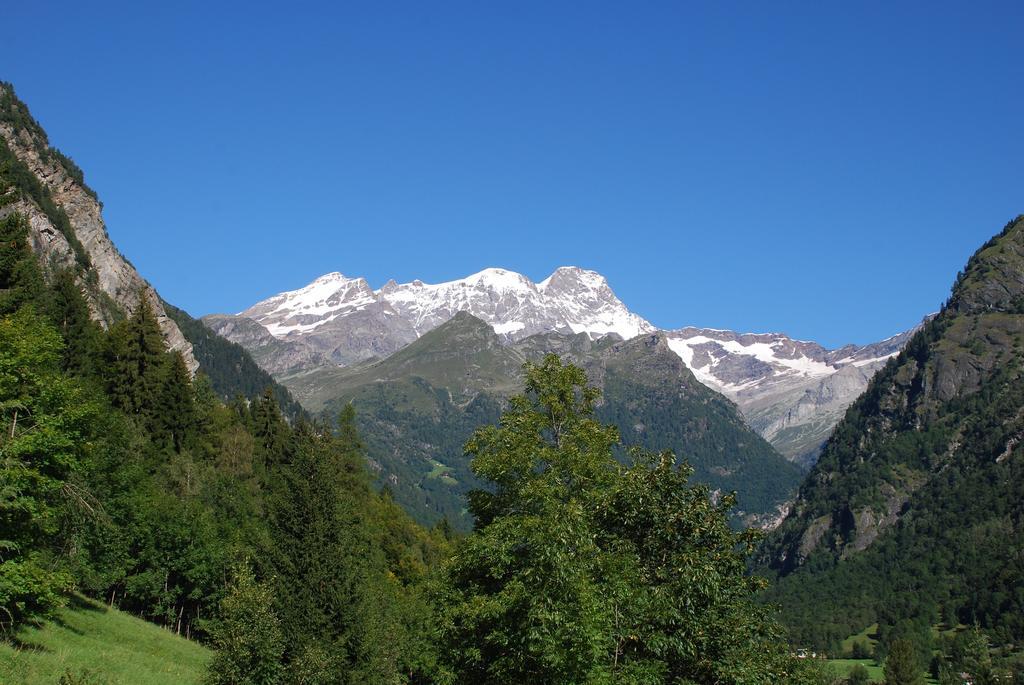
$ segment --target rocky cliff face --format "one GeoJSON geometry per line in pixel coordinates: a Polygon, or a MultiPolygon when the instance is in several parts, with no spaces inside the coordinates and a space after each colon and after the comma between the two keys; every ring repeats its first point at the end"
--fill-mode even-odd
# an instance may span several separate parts
{"type": "Polygon", "coordinates": [[[156,292],[118,251],[108,236],[102,217],[100,203],[67,166],[63,157],[51,149],[45,134],[6,84],[0,84],[0,140],[19,162],[24,165],[48,195],[56,209],[66,215],[76,246],[38,201],[27,193],[22,193],[22,199],[2,210],[20,212],[28,218],[32,244],[46,272],[51,273],[56,268],[77,266],[95,318],[106,326],[112,322],[116,309],[131,313],[138,304],[140,293],[145,293],[158,317],[161,329],[170,348],[181,352],[193,373],[198,367],[190,345],[174,322],[168,317],[156,292]]]}
{"type": "Polygon", "coordinates": [[[750,425],[790,459],[807,466],[813,463],[821,447],[849,406],[861,393],[878,370],[901,350],[915,329],[867,346],[848,345],[835,350],[828,350],[813,342],[794,340],[780,333],[744,334],[712,329],[685,328],[668,332],[669,345],[688,365],[700,381],[736,402],[750,425]]]}
{"type": "Polygon", "coordinates": [[[920,489],[936,484],[953,472],[971,473],[985,464],[999,463],[1000,456],[1016,453],[1024,419],[1019,382],[1024,357],[1024,220],[1020,217],[973,256],[955,284],[951,298],[942,311],[913,334],[901,353],[876,374],[851,410],[838,425],[771,546],[771,564],[788,571],[803,564],[818,549],[843,557],[870,547],[878,536],[912,509],[905,507],[920,489]]]}

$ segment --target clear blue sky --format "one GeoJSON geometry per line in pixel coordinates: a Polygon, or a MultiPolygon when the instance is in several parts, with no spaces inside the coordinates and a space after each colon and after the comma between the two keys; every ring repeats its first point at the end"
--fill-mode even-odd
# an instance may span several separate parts
{"type": "Polygon", "coordinates": [[[196,315],[238,310],[277,291],[298,287],[328,270],[366,276],[376,288],[388,279],[440,281],[501,265],[540,280],[561,264],[601,270],[627,305],[662,328],[689,325],[782,332],[831,345],[880,339],[911,325],[943,302],[956,272],[976,247],[1024,209],[1024,3],[505,2],[255,3],[76,3],[40,1],[5,6],[0,78],[11,81],[58,146],[77,161],[105,203],[108,229],[119,247],[167,299],[196,315]]]}

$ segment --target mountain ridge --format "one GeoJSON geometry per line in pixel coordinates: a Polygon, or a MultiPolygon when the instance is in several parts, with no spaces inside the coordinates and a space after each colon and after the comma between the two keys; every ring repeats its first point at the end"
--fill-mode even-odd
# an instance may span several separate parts
{"type": "MultiPolygon", "coordinates": [[[[509,269],[488,268],[461,279],[434,284],[415,280],[401,285],[392,280],[374,290],[364,278],[330,272],[302,287],[271,296],[234,315],[212,314],[202,318],[215,332],[247,348],[262,367],[280,380],[316,370],[354,365],[393,354],[464,310],[486,322],[507,345],[550,332],[627,339],[661,330],[632,312],[618,299],[601,273],[577,267],[561,267],[537,283],[509,269]]],[[[735,401],[749,424],[791,460],[808,467],[845,410],[889,356],[896,354],[912,330],[869,345],[845,345],[832,351],[810,341],[800,341],[778,333],[743,333],[707,328],[685,327],[663,331],[671,348],[704,385],[735,401]]]]}
{"type": "Polygon", "coordinates": [[[124,312],[132,312],[138,305],[141,295],[146,297],[156,314],[161,331],[170,349],[181,353],[190,371],[194,373],[198,367],[191,344],[164,309],[159,295],[120,252],[110,239],[102,216],[102,206],[95,192],[85,184],[83,173],[69,158],[50,146],[46,133],[15,94],[10,83],[0,82],[0,155],[8,166],[7,173],[14,176],[20,196],[18,200],[0,209],[0,218],[12,212],[19,212],[28,219],[32,247],[45,271],[50,274],[65,268],[73,270],[87,298],[91,315],[104,326],[109,326],[124,312]]]}
{"type": "Polygon", "coordinates": [[[948,623],[977,623],[1003,644],[1024,638],[1024,607],[1019,592],[1024,580],[1019,554],[1024,545],[1024,465],[1021,448],[1024,431],[1024,216],[1019,216],[974,253],[956,280],[946,306],[913,335],[899,355],[890,359],[848,411],[803,484],[787,518],[767,539],[760,552],[761,567],[781,578],[770,592],[797,638],[821,645],[881,621],[891,626],[910,621],[929,625],[941,617],[948,623]]]}
{"type": "Polygon", "coordinates": [[[381,483],[389,487],[397,500],[428,524],[445,514],[460,528],[468,525],[461,512],[465,491],[478,485],[469,471],[462,445],[479,425],[496,422],[509,396],[522,391],[522,364],[539,361],[552,351],[584,369],[590,382],[604,391],[596,409],[597,419],[618,426],[625,445],[639,445],[655,451],[671,449],[694,465],[697,478],[721,492],[740,490],[741,513],[751,522],[773,514],[797,484],[801,472],[746,426],[732,402],[698,382],[668,346],[664,333],[652,332],[625,341],[608,337],[594,340],[585,334],[542,333],[511,344],[504,340],[485,322],[463,311],[398,352],[382,360],[283,378],[303,406],[330,417],[352,402],[374,468],[381,483]]]}

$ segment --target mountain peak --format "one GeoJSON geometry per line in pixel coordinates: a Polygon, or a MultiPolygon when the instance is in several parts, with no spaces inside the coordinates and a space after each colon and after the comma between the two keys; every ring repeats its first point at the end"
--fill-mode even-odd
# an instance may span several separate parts
{"type": "Polygon", "coordinates": [[[312,281],[310,285],[322,283],[342,281],[349,280],[340,272],[334,271],[320,276],[312,281]]]}
{"type": "Polygon", "coordinates": [[[574,266],[563,266],[556,269],[549,277],[538,284],[539,289],[546,291],[550,288],[557,291],[561,289],[576,290],[584,289],[595,290],[610,289],[606,278],[598,272],[574,266]]]}
{"type": "Polygon", "coordinates": [[[528,278],[517,272],[506,270],[501,268],[489,267],[456,282],[479,287],[484,287],[502,291],[507,290],[536,290],[536,286],[528,278]]]}
{"type": "MultiPolygon", "coordinates": [[[[483,321],[506,340],[517,340],[541,332],[585,333],[595,338],[611,334],[626,338],[655,330],[649,323],[629,311],[614,294],[601,274],[572,266],[561,267],[539,285],[517,272],[497,267],[489,267],[461,279],[434,284],[425,283],[418,279],[402,284],[390,280],[378,290],[372,290],[363,278],[349,278],[338,272],[327,273],[300,289],[284,292],[255,304],[240,314],[263,324],[275,337],[306,335],[318,330],[329,336],[348,335],[338,327],[359,311],[362,321],[356,328],[397,334],[392,351],[409,342],[409,333],[415,338],[437,327],[462,311],[469,312],[483,321]],[[378,317],[375,325],[365,321],[366,317],[378,317]]],[[[387,353],[391,343],[376,340],[372,357],[387,353]]],[[[324,341],[324,347],[331,347],[330,341],[324,341]]]]}
{"type": "Polygon", "coordinates": [[[964,270],[957,278],[950,301],[950,307],[961,313],[979,314],[995,311],[1010,313],[1019,313],[1024,310],[1024,214],[1005,225],[1002,231],[987,242],[970,258],[964,270]]]}

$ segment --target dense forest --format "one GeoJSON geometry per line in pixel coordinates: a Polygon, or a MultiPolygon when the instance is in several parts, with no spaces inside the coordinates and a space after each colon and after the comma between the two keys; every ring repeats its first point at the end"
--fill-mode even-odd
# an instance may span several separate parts
{"type": "MultiPolygon", "coordinates": [[[[370,659],[372,650],[388,647],[387,668],[407,671],[417,651],[403,640],[418,640],[419,585],[448,544],[442,532],[429,532],[413,524],[396,505],[370,487],[349,413],[335,426],[286,421],[272,394],[222,403],[203,374],[192,380],[179,354],[168,353],[148,302],[142,298],[136,310],[105,332],[93,322],[73,273],[60,272],[47,285],[26,242],[27,228],[22,216],[10,213],[0,225],[0,385],[4,422],[0,498],[3,561],[0,565],[0,622],[5,632],[61,603],[73,588],[196,639],[211,640],[218,634],[222,600],[245,578],[273,579],[275,616],[287,629],[283,650],[290,660],[320,663],[306,650],[336,644],[345,649],[330,649],[331,659],[370,659]],[[333,584],[330,603],[301,594],[314,586],[316,572],[333,584]]],[[[385,668],[368,660],[366,668],[385,668]]]]}

